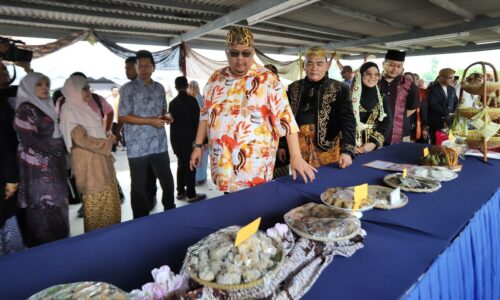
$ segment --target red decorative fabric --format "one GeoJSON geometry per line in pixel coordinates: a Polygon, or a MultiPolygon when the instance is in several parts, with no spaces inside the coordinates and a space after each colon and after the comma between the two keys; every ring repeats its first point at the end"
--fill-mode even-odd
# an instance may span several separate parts
{"type": "Polygon", "coordinates": [[[394,115],[393,124],[393,128],[391,140],[391,144],[396,144],[401,143],[403,136],[403,124],[404,116],[406,109],[406,99],[408,95],[412,82],[408,80],[405,80],[397,86],[397,94],[394,115]]]}

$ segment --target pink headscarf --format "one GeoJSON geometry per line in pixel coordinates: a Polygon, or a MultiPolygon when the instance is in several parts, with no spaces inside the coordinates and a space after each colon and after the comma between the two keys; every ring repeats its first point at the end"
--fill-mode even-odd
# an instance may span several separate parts
{"type": "Polygon", "coordinates": [[[86,79],[80,76],[72,76],[66,80],[62,92],[66,100],[64,104],[61,108],[60,121],[62,134],[68,151],[71,152],[72,144],[71,131],[78,125],[80,125],[86,129],[88,135],[97,138],[106,138],[106,134],[100,116],[92,110],[88,104],[83,100],[82,93],[82,89],[88,84],[86,79]]]}

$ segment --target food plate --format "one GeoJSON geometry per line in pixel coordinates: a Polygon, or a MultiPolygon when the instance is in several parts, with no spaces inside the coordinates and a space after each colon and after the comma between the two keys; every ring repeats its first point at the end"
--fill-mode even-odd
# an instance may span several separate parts
{"type": "Polygon", "coordinates": [[[441,166],[439,167],[445,168],[453,172],[460,172],[462,169],[462,164],[458,163],[457,165],[453,166],[441,166]]]}
{"type": "Polygon", "coordinates": [[[360,233],[361,229],[360,221],[353,214],[341,210],[333,209],[323,204],[315,203],[308,203],[308,204],[292,209],[284,215],[284,219],[288,226],[298,235],[308,239],[324,242],[334,242],[351,239],[360,233]]]}
{"type": "Polygon", "coordinates": [[[375,208],[388,210],[395,209],[403,207],[407,205],[409,201],[408,196],[401,192],[400,194],[401,200],[400,204],[394,205],[390,205],[390,194],[394,189],[382,186],[374,185],[368,185],[368,192],[371,198],[375,199],[375,208]]]}
{"type": "Polygon", "coordinates": [[[402,173],[394,173],[384,177],[384,182],[388,185],[394,188],[401,187],[401,189],[408,192],[412,192],[429,193],[434,192],[440,189],[441,185],[439,181],[423,178],[417,177],[410,175],[406,176],[406,178],[403,178],[402,173]]]}
{"type": "Polygon", "coordinates": [[[442,182],[443,181],[450,181],[458,177],[458,174],[445,167],[431,166],[416,166],[408,169],[408,174],[417,177],[425,178],[442,182]]]}
{"type": "Polygon", "coordinates": [[[276,271],[281,264],[284,258],[282,243],[274,239],[269,237],[260,230],[237,247],[233,245],[240,226],[231,226],[213,233],[201,240],[196,244],[188,248],[184,264],[188,273],[192,279],[202,285],[224,290],[244,289],[251,288],[263,283],[264,276],[273,276],[276,271]]]}
{"type": "MultiPolygon", "coordinates": [[[[329,188],[324,192],[322,193],[320,197],[323,203],[333,208],[343,210],[349,212],[353,212],[354,200],[354,187],[338,187],[334,188],[329,188]]],[[[362,199],[358,211],[363,212],[371,209],[375,206],[375,201],[368,196],[368,198],[362,199]]]]}
{"type": "Polygon", "coordinates": [[[56,285],[43,290],[28,298],[30,300],[64,299],[106,299],[121,300],[130,299],[129,294],[113,285],[102,282],[78,282],[74,283],[56,285]]]}
{"type": "Polygon", "coordinates": [[[429,154],[426,156],[421,158],[422,165],[429,166],[439,166],[448,168],[453,171],[457,172],[461,171],[462,167],[458,160],[459,156],[458,151],[456,147],[446,147],[439,145],[437,146],[432,146],[429,150],[429,154]]]}

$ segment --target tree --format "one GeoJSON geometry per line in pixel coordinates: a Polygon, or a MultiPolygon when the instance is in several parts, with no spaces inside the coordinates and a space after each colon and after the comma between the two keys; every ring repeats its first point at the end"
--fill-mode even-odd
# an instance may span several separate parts
{"type": "Polygon", "coordinates": [[[430,71],[424,73],[422,77],[426,82],[433,81],[435,80],[438,75],[439,71],[438,66],[439,65],[439,61],[437,58],[433,58],[431,61],[431,67],[430,71]]]}

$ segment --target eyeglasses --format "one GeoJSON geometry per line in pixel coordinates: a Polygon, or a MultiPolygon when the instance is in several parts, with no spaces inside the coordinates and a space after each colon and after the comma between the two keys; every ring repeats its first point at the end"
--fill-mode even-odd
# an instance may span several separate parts
{"type": "Polygon", "coordinates": [[[250,57],[253,53],[253,51],[251,50],[238,51],[230,49],[228,49],[229,55],[234,58],[236,58],[242,55],[242,57],[246,58],[250,57]]]}

